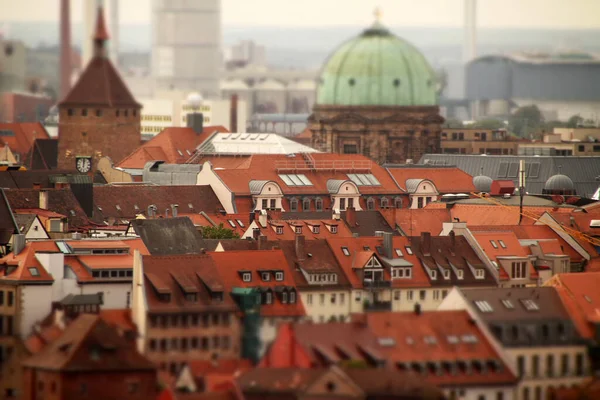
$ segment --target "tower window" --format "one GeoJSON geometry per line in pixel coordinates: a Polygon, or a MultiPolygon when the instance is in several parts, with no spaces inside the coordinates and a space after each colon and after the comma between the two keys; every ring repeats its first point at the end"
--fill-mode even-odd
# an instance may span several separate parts
{"type": "Polygon", "coordinates": [[[86,137],[87,136],[87,132],[83,132],[81,133],[82,137],[86,137]]]}
{"type": "Polygon", "coordinates": [[[393,84],[395,87],[399,87],[401,82],[400,79],[394,79],[393,84]]]}
{"type": "Polygon", "coordinates": [[[96,111],[96,115],[97,117],[101,117],[102,115],[102,111],[101,109],[97,109],[96,111]]]}
{"type": "Polygon", "coordinates": [[[74,114],[74,110],[70,108],[69,108],[67,112],[68,114],[68,116],[73,116],[74,114]]]}
{"type": "Polygon", "coordinates": [[[132,110],[132,114],[133,116],[137,116],[137,110],[133,109],[135,110],[132,110]]]}
{"type": "Polygon", "coordinates": [[[83,108],[81,114],[82,116],[86,116],[88,115],[87,110],[86,108],[83,108]]]}
{"type": "Polygon", "coordinates": [[[120,110],[116,110],[115,113],[116,117],[119,117],[120,115],[120,110]]]}
{"type": "Polygon", "coordinates": [[[124,110],[124,116],[127,117],[128,115],[128,110],[124,110]]]}

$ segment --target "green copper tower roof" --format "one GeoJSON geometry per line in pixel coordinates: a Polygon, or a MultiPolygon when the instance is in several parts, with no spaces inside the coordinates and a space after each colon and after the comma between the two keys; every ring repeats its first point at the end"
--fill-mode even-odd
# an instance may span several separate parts
{"type": "Polygon", "coordinates": [[[327,60],[322,70],[317,91],[317,105],[390,106],[428,106],[437,104],[436,81],[435,73],[425,58],[416,48],[406,41],[394,35],[377,21],[358,36],[342,44],[327,60]]]}

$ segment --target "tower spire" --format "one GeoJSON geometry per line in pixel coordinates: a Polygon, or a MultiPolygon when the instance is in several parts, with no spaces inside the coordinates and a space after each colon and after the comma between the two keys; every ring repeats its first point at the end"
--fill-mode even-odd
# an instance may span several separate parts
{"type": "Polygon", "coordinates": [[[106,27],[104,16],[104,11],[101,5],[98,9],[97,17],[96,26],[95,32],[93,37],[94,43],[94,52],[95,56],[106,56],[105,51],[105,43],[109,37],[106,27]]]}
{"type": "Polygon", "coordinates": [[[380,23],[381,21],[382,15],[382,11],[380,7],[376,7],[374,11],[375,21],[376,23],[380,23]]]}

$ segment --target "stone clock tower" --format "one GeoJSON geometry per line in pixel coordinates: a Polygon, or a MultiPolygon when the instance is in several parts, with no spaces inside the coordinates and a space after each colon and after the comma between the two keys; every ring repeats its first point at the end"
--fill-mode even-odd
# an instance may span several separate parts
{"type": "Polygon", "coordinates": [[[72,89],[59,104],[58,169],[76,169],[82,172],[94,171],[100,157],[109,156],[116,164],[141,145],[140,118],[141,105],[137,103],[107,56],[106,42],[108,37],[102,8],[99,8],[94,38],[94,55],[77,82],[72,89]]]}

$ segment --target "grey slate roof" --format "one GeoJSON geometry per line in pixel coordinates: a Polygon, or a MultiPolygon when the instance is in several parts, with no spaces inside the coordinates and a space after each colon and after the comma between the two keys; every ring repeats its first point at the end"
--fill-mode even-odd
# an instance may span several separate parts
{"type": "Polygon", "coordinates": [[[64,306],[71,305],[102,305],[102,297],[98,294],[86,294],[88,295],[81,294],[77,295],[73,294],[69,294],[61,300],[60,304],[64,306]]]}
{"type": "Polygon", "coordinates": [[[414,193],[418,187],[419,185],[423,180],[424,179],[407,179],[405,183],[407,192],[410,193],[414,193]]]}
{"type": "Polygon", "coordinates": [[[202,249],[202,237],[193,223],[188,217],[179,217],[175,218],[147,219],[135,219],[130,222],[137,235],[139,235],[151,255],[171,255],[194,254],[200,254],[202,249]]]}
{"type": "Polygon", "coordinates": [[[334,194],[338,193],[341,186],[347,180],[343,180],[329,179],[327,182],[327,188],[329,192],[330,193],[334,194]]]}
{"type": "Polygon", "coordinates": [[[256,195],[261,193],[262,189],[266,183],[270,182],[266,180],[251,180],[249,183],[249,189],[251,194],[256,195]]]}
{"type": "Polygon", "coordinates": [[[577,195],[584,197],[591,198],[597,189],[599,182],[596,178],[600,176],[600,157],[574,157],[552,156],[509,156],[426,154],[420,159],[419,164],[448,165],[454,165],[469,174],[475,176],[482,174],[490,177],[495,180],[511,180],[518,186],[518,172],[520,159],[525,161],[527,174],[526,183],[526,191],[533,194],[541,194],[547,180],[551,177],[560,173],[569,177],[573,182],[577,195]]]}
{"type": "Polygon", "coordinates": [[[15,214],[14,217],[18,227],[20,231],[20,233],[25,234],[28,232],[31,226],[37,217],[36,214],[15,214]]]}

